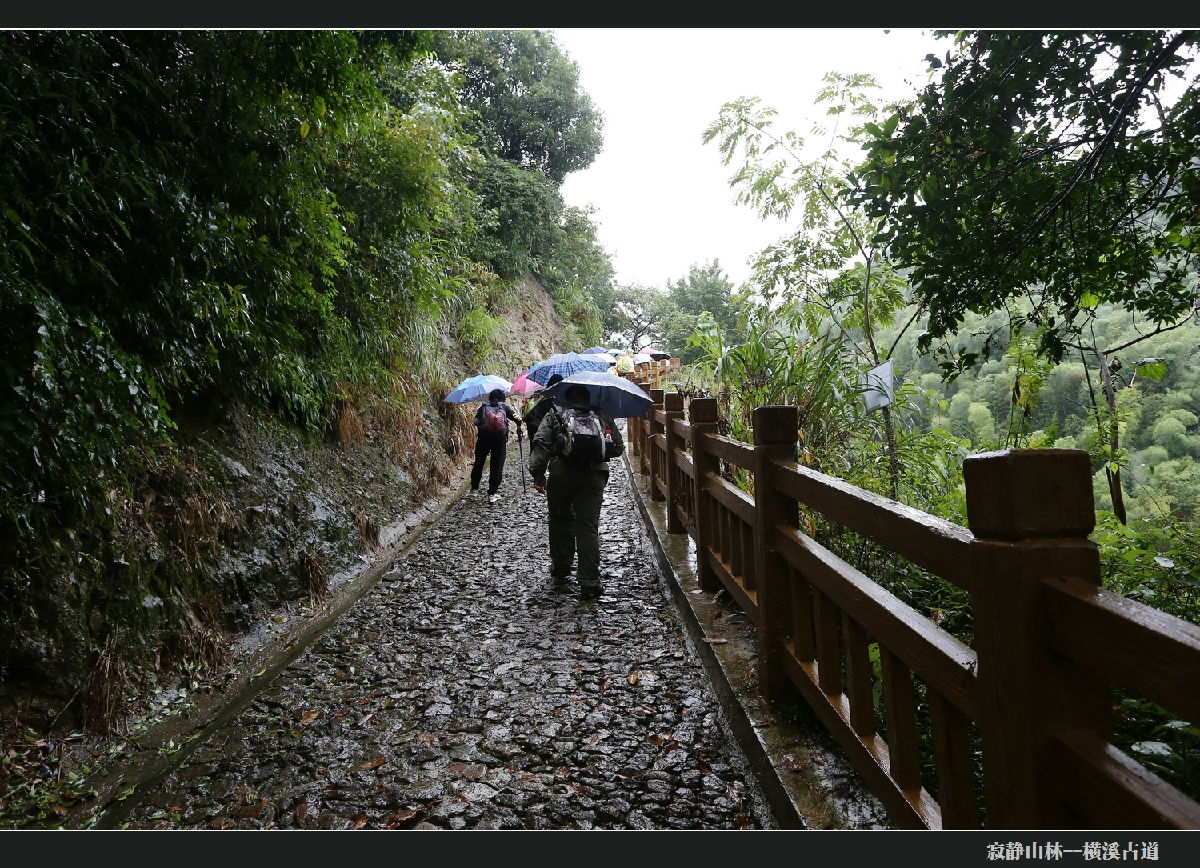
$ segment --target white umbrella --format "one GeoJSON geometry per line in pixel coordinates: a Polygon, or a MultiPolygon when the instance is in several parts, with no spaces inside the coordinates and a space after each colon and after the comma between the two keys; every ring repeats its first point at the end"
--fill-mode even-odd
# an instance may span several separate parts
{"type": "Polygon", "coordinates": [[[499,389],[507,394],[511,389],[513,383],[498,376],[489,374],[469,377],[460,383],[443,401],[453,403],[467,403],[486,399],[492,390],[499,389]]]}

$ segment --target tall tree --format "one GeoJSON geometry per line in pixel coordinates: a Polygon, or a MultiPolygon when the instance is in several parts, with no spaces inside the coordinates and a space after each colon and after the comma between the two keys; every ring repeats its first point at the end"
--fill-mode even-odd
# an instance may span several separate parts
{"type": "Polygon", "coordinates": [[[668,296],[673,306],[662,327],[664,341],[667,345],[664,349],[687,364],[696,361],[702,353],[698,347],[689,345],[688,338],[697,329],[702,314],[706,312],[721,330],[727,343],[736,343],[738,339],[738,305],[740,301],[735,295],[733,283],[720,267],[718,259],[701,265],[692,264],[686,277],[668,283],[668,296]]]}
{"type": "Polygon", "coordinates": [[[489,263],[499,276],[512,280],[529,271],[541,277],[562,311],[578,321],[581,334],[596,335],[600,318],[591,294],[611,283],[611,268],[594,255],[581,258],[580,253],[595,236],[589,214],[568,212],[558,189],[568,173],[588,167],[601,148],[603,118],[579,83],[578,65],[564,54],[550,34],[531,30],[461,30],[437,32],[433,40],[437,58],[457,73],[459,98],[473,113],[467,125],[485,154],[476,185],[483,208],[476,256],[489,263]],[[594,266],[585,277],[579,273],[584,261],[594,266]]]}
{"type": "Polygon", "coordinates": [[[672,306],[667,296],[660,289],[636,284],[616,286],[612,293],[610,307],[600,309],[604,312],[606,333],[631,350],[661,341],[663,337],[662,325],[672,306]]]}
{"type": "MultiPolygon", "coordinates": [[[[917,297],[930,313],[922,347],[953,330],[968,311],[987,312],[1025,298],[1024,317],[1037,331],[1041,352],[1056,362],[1072,347],[1096,363],[1108,404],[1114,406],[1107,349],[1085,337],[1097,305],[1109,301],[1137,312],[1147,320],[1143,337],[1177,327],[1200,312],[1196,275],[1200,234],[1200,89],[1188,70],[1200,48],[1197,31],[1146,30],[1101,32],[973,31],[958,33],[944,59],[928,55],[931,67],[942,71],[910,107],[899,107],[882,124],[868,124],[867,158],[854,175],[847,199],[881,222],[876,241],[888,245],[892,257],[910,267],[917,297]]],[[[1106,463],[1115,508],[1122,517],[1119,463],[1106,463]]],[[[971,353],[946,360],[947,371],[960,370],[975,361],[971,353]]],[[[1108,450],[1116,453],[1114,421],[1108,450]]]]}
{"type": "Polygon", "coordinates": [[[434,45],[439,57],[460,69],[464,80],[460,92],[464,103],[478,113],[473,129],[485,150],[517,166],[538,169],[557,185],[571,172],[588,167],[601,149],[603,118],[587,93],[580,88],[578,65],[563,53],[549,33],[530,30],[468,30],[439,32],[434,45]]]}
{"type": "Polygon", "coordinates": [[[385,68],[413,60],[420,38],[358,39],[352,33],[327,31],[11,31],[0,37],[0,200],[5,204],[0,226],[0,385],[1,550],[37,524],[70,528],[95,494],[141,464],[174,425],[174,410],[205,390],[233,392],[314,429],[326,424],[338,381],[354,378],[360,365],[386,364],[401,314],[450,290],[461,211],[466,203],[464,145],[451,108],[393,115],[378,85],[385,68]]]}
{"type": "MultiPolygon", "coordinates": [[[[795,130],[777,134],[771,129],[776,111],[760,106],[758,98],[743,98],[723,105],[718,118],[703,133],[704,142],[718,140],[724,162],[729,165],[741,151],[741,163],[729,183],[739,189],[738,201],[755,207],[761,216],[787,218],[798,211],[798,226],[791,235],[760,253],[755,262],[755,281],[767,307],[777,299],[795,303],[803,323],[814,337],[832,329],[859,359],[873,368],[889,358],[894,347],[880,347],[875,338],[876,329],[889,324],[906,302],[906,283],[893,267],[876,238],[876,222],[860,210],[845,207],[841,195],[850,182],[850,166],[838,152],[839,141],[856,142],[863,127],[881,112],[868,93],[878,86],[870,76],[829,73],[817,101],[828,103],[827,114],[838,122],[847,114],[852,122],[834,136],[827,151],[813,161],[801,156],[804,140],[795,130]]],[[[889,405],[879,408],[889,459],[889,496],[898,497],[901,476],[894,418],[889,405]]]]}
{"type": "Polygon", "coordinates": [[[912,269],[911,280],[929,309],[929,337],[945,335],[971,310],[984,312],[1026,295],[1033,301],[1030,317],[1043,328],[1043,346],[1057,360],[1067,341],[1082,331],[1096,302],[1111,301],[1137,311],[1155,325],[1173,324],[1194,309],[1196,257],[1200,245],[1200,87],[1186,73],[1200,46],[1196,31],[1147,30],[1130,32],[975,31],[958,33],[944,59],[926,58],[941,75],[921,93],[912,107],[898,107],[882,124],[868,124],[867,157],[856,173],[849,199],[881,221],[877,241],[889,245],[891,256],[912,269]]]}

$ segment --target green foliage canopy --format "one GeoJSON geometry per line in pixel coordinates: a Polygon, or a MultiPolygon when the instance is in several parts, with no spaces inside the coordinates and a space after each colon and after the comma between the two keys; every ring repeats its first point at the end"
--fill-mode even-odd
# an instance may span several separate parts
{"type": "Polygon", "coordinates": [[[975,31],[958,33],[944,59],[927,58],[940,77],[923,90],[912,107],[897,107],[884,122],[868,125],[867,158],[858,168],[847,198],[881,221],[877,241],[888,245],[892,259],[910,267],[913,286],[929,310],[928,341],[952,331],[967,311],[988,312],[1025,293],[1033,300],[1030,319],[1042,326],[1041,349],[1056,361],[1099,302],[1116,302],[1160,325],[1177,321],[1195,304],[1195,257],[1200,245],[1200,137],[1200,91],[1187,71],[1197,55],[1200,37],[1195,31],[1142,30],[1101,32],[975,31]]]}
{"type": "Polygon", "coordinates": [[[699,347],[689,343],[688,338],[700,327],[702,314],[707,313],[713,323],[721,329],[726,343],[739,343],[738,310],[740,300],[735,294],[733,284],[721,268],[718,259],[701,265],[691,265],[687,277],[668,282],[667,297],[670,303],[662,327],[662,336],[666,346],[662,348],[685,363],[693,363],[702,356],[699,347]]]}
{"type": "MultiPolygon", "coordinates": [[[[340,383],[371,376],[390,362],[395,331],[413,311],[447,296],[457,278],[448,253],[471,233],[465,171],[471,161],[456,120],[457,104],[409,102],[407,114],[391,109],[380,85],[386,71],[412,64],[424,41],[417,35],[359,38],[348,31],[149,31],[9,32],[0,35],[0,173],[1,344],[0,475],[6,529],[29,532],[37,514],[67,524],[87,507],[90,494],[114,486],[175,424],[173,410],[211,390],[244,396],[310,428],[324,426],[340,383]]],[[[408,82],[414,89],[435,91],[428,77],[408,82]]]]}
{"type": "Polygon", "coordinates": [[[557,185],[571,172],[588,167],[601,149],[603,117],[580,86],[578,65],[563,54],[551,35],[541,31],[521,30],[440,31],[434,38],[437,56],[461,69],[463,80],[461,92],[463,102],[478,113],[472,127],[484,150],[519,167],[537,169],[557,185]]]}

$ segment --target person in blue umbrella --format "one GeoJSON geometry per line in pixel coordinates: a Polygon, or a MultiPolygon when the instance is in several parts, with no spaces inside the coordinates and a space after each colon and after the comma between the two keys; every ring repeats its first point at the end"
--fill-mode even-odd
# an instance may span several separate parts
{"type": "Polygon", "coordinates": [[[488,491],[489,503],[495,503],[499,498],[498,491],[502,478],[509,434],[509,419],[517,424],[517,437],[521,438],[522,420],[505,400],[505,392],[498,388],[491,391],[487,402],[482,403],[476,414],[475,423],[478,431],[475,452],[475,457],[470,479],[472,492],[477,491],[481,482],[484,463],[490,458],[488,491]]]}
{"type": "Polygon", "coordinates": [[[611,416],[590,405],[590,393],[586,385],[571,384],[563,393],[564,408],[548,412],[531,440],[529,468],[535,489],[547,497],[549,546],[552,578],[560,582],[565,580],[578,553],[578,578],[581,598],[588,601],[601,595],[599,521],[604,492],[609,476],[607,461],[622,454],[624,450],[623,439],[611,416]]]}

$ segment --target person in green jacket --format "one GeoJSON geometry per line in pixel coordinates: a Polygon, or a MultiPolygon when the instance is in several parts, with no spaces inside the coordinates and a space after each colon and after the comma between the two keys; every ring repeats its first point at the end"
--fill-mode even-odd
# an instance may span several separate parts
{"type": "Polygon", "coordinates": [[[586,386],[570,385],[563,394],[564,409],[547,412],[531,442],[529,468],[535,489],[547,497],[551,576],[558,581],[565,580],[578,553],[577,575],[582,599],[595,599],[601,594],[599,523],[604,491],[609,475],[607,461],[624,453],[624,443],[612,417],[589,404],[590,396],[586,386]],[[588,451],[594,448],[591,431],[598,431],[601,441],[598,453],[588,451]],[[569,439],[566,435],[567,426],[574,432],[569,439]]]}

